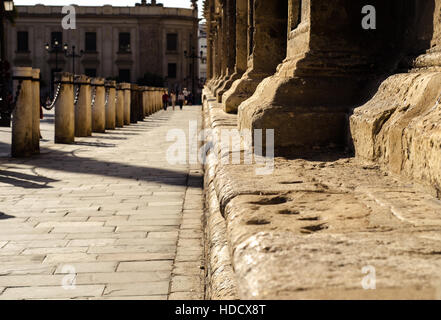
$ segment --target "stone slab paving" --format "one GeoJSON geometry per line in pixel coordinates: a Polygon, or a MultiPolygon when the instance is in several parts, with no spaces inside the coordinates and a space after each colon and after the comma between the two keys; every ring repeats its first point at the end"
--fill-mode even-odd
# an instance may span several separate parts
{"type": "MultiPolygon", "coordinates": [[[[96,134],[87,138],[77,138],[74,145],[56,145],[53,141],[53,113],[46,114],[41,126],[42,135],[41,154],[30,159],[12,159],[8,157],[11,137],[9,128],[0,128],[0,299],[204,299],[204,273],[202,223],[203,207],[203,173],[200,165],[169,164],[166,158],[167,150],[175,141],[167,141],[167,133],[173,129],[180,129],[188,135],[189,120],[201,122],[201,106],[190,106],[181,111],[161,111],[141,122],[102,134],[96,134]]],[[[185,148],[183,140],[179,147],[185,148]]]]}

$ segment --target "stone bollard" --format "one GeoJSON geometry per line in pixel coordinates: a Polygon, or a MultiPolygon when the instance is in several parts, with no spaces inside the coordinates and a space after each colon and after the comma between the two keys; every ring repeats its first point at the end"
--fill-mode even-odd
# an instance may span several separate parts
{"type": "Polygon", "coordinates": [[[40,69],[32,69],[32,79],[33,95],[32,118],[32,136],[33,154],[39,154],[40,152],[40,95],[40,69]]]}
{"type": "Polygon", "coordinates": [[[61,85],[58,97],[55,106],[55,143],[74,143],[75,127],[75,113],[74,100],[73,75],[68,73],[55,73],[56,79],[55,83],[57,87],[60,83],[61,85]]]}
{"type": "Polygon", "coordinates": [[[144,118],[147,117],[148,117],[148,87],[143,87],[143,112],[144,118]]]}
{"type": "Polygon", "coordinates": [[[75,76],[75,82],[74,82],[77,86],[76,90],[80,89],[77,102],[75,106],[75,137],[87,137],[92,135],[92,118],[91,97],[91,93],[90,78],[84,75],[75,76]]]}
{"type": "Polygon", "coordinates": [[[130,101],[131,99],[131,92],[130,87],[131,89],[131,84],[127,83],[123,83],[124,91],[124,125],[130,125],[130,121],[131,105],[130,101]]]}
{"type": "Polygon", "coordinates": [[[146,112],[147,116],[150,116],[151,114],[151,103],[152,105],[151,96],[151,87],[147,87],[146,92],[146,112]]]}
{"type": "Polygon", "coordinates": [[[138,94],[138,86],[134,84],[131,84],[131,88],[130,111],[130,122],[133,123],[137,123],[139,115],[138,117],[138,114],[139,110],[138,103],[139,105],[138,94]]]}
{"type": "Polygon", "coordinates": [[[16,99],[16,104],[12,116],[12,132],[11,155],[13,157],[28,157],[32,155],[34,150],[33,145],[33,109],[34,105],[33,100],[32,68],[28,67],[15,67],[13,70],[14,81],[13,92],[13,98],[16,99]],[[18,97],[16,94],[20,83],[21,83],[18,97]]]}
{"type": "Polygon", "coordinates": [[[115,122],[116,118],[116,82],[114,81],[106,81],[105,83],[105,87],[107,91],[105,106],[105,129],[110,130],[114,130],[116,126],[115,122]]]}
{"type": "Polygon", "coordinates": [[[143,97],[144,87],[138,86],[138,90],[136,91],[137,95],[138,103],[137,102],[138,112],[138,121],[143,121],[145,117],[144,114],[144,110],[143,103],[144,105],[143,97]]]}
{"type": "Polygon", "coordinates": [[[116,112],[115,121],[116,127],[123,127],[124,125],[124,101],[125,93],[124,95],[123,83],[122,85],[121,83],[117,85],[116,102],[116,112]]]}
{"type": "Polygon", "coordinates": [[[94,99],[92,109],[92,132],[104,133],[105,131],[106,118],[105,105],[105,91],[104,82],[105,82],[104,78],[92,78],[91,85],[94,90],[95,95],[91,98],[94,99]]]}

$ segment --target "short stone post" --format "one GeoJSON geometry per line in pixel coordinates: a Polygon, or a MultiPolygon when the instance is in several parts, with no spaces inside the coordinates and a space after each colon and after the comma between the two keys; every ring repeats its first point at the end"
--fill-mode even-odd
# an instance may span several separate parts
{"type": "MultiPolygon", "coordinates": [[[[92,118],[91,97],[91,93],[90,78],[84,75],[80,75],[75,77],[75,83],[77,86],[77,91],[79,88],[79,93],[77,102],[75,106],[75,137],[87,137],[92,135],[92,118]]],[[[77,92],[74,93],[77,94],[77,92]]]]}
{"type": "Polygon", "coordinates": [[[117,86],[116,101],[116,115],[115,119],[116,123],[116,127],[123,127],[124,125],[124,97],[125,97],[124,93],[123,84],[119,83],[117,86]]]}
{"type": "Polygon", "coordinates": [[[32,134],[33,154],[40,154],[40,69],[32,69],[32,81],[33,95],[32,118],[32,134]]]}
{"type": "Polygon", "coordinates": [[[138,94],[138,86],[135,84],[131,84],[131,88],[130,111],[130,123],[137,123],[138,119],[138,114],[139,110],[138,103],[139,105],[138,94]]]}
{"type": "Polygon", "coordinates": [[[28,157],[32,155],[34,150],[33,145],[33,136],[32,131],[33,123],[32,118],[34,105],[33,100],[32,68],[28,67],[15,67],[13,70],[14,81],[13,94],[13,98],[16,99],[16,104],[12,116],[12,132],[11,155],[13,157],[28,157]],[[19,85],[20,89],[18,96],[16,95],[19,85]]]}
{"type": "Polygon", "coordinates": [[[148,87],[143,86],[143,112],[144,118],[147,117],[148,117],[148,87]]]}
{"type": "Polygon", "coordinates": [[[147,90],[147,113],[149,117],[153,112],[153,89],[152,87],[148,87],[147,90]]]}
{"type": "Polygon", "coordinates": [[[74,143],[75,125],[75,113],[74,102],[73,79],[73,75],[68,73],[55,73],[56,78],[55,85],[61,84],[58,98],[55,105],[55,143],[74,143]]]}
{"type": "Polygon", "coordinates": [[[162,107],[162,100],[160,96],[160,89],[158,88],[157,87],[155,92],[156,100],[156,105],[155,112],[158,112],[162,107]]]}
{"type": "Polygon", "coordinates": [[[105,95],[104,78],[92,78],[91,85],[94,91],[94,97],[92,108],[92,132],[104,133],[105,131],[106,114],[105,109],[105,95]]]}
{"type": "Polygon", "coordinates": [[[131,102],[131,92],[130,87],[131,89],[131,84],[129,83],[123,83],[124,89],[124,125],[130,125],[130,121],[131,105],[130,100],[131,102]]]}
{"type": "Polygon", "coordinates": [[[105,129],[108,130],[114,130],[116,126],[115,119],[116,121],[116,82],[114,81],[106,81],[105,83],[105,87],[107,91],[105,106],[105,118],[106,116],[105,125],[105,129]]]}
{"type": "Polygon", "coordinates": [[[137,94],[138,104],[137,102],[138,112],[138,121],[143,121],[145,117],[144,114],[144,109],[143,105],[144,103],[143,99],[144,95],[143,96],[144,88],[145,87],[138,86],[138,88],[136,92],[137,94]]]}

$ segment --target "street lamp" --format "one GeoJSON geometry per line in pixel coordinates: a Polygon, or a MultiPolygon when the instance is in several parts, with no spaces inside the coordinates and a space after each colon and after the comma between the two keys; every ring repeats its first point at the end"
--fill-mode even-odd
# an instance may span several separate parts
{"type": "Polygon", "coordinates": [[[58,40],[55,40],[53,44],[51,45],[48,43],[45,44],[45,48],[48,53],[55,53],[55,59],[56,67],[55,72],[59,72],[58,65],[58,53],[60,53],[62,52],[60,42],[59,44],[58,40]]]}
{"type": "Polygon", "coordinates": [[[81,49],[79,54],[76,53],[76,46],[72,45],[72,49],[70,53],[68,51],[68,45],[66,42],[63,47],[65,54],[66,57],[71,57],[72,59],[72,72],[74,76],[75,74],[75,58],[79,58],[83,56],[84,51],[82,50],[81,49]]]}
{"type": "Polygon", "coordinates": [[[196,97],[196,90],[195,85],[196,77],[195,72],[196,68],[195,64],[195,60],[199,59],[203,60],[203,51],[200,51],[200,55],[197,55],[194,50],[194,47],[191,48],[191,52],[189,55],[187,51],[184,51],[184,54],[185,58],[190,59],[191,59],[192,63],[191,73],[192,83],[192,91],[193,97],[196,97]]]}

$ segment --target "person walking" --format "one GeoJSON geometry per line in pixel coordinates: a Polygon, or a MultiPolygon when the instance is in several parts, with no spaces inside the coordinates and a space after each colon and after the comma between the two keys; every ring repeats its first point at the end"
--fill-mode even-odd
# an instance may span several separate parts
{"type": "Polygon", "coordinates": [[[165,111],[167,110],[169,97],[166,91],[164,91],[164,93],[162,97],[163,105],[163,107],[165,111]]]}
{"type": "Polygon", "coordinates": [[[176,95],[174,91],[172,91],[171,94],[171,100],[173,111],[175,110],[176,100],[177,99],[176,95]]]}
{"type": "Polygon", "coordinates": [[[184,92],[180,92],[178,96],[178,103],[180,107],[180,111],[181,110],[183,109],[184,99],[185,101],[185,97],[183,93],[184,92]]]}

